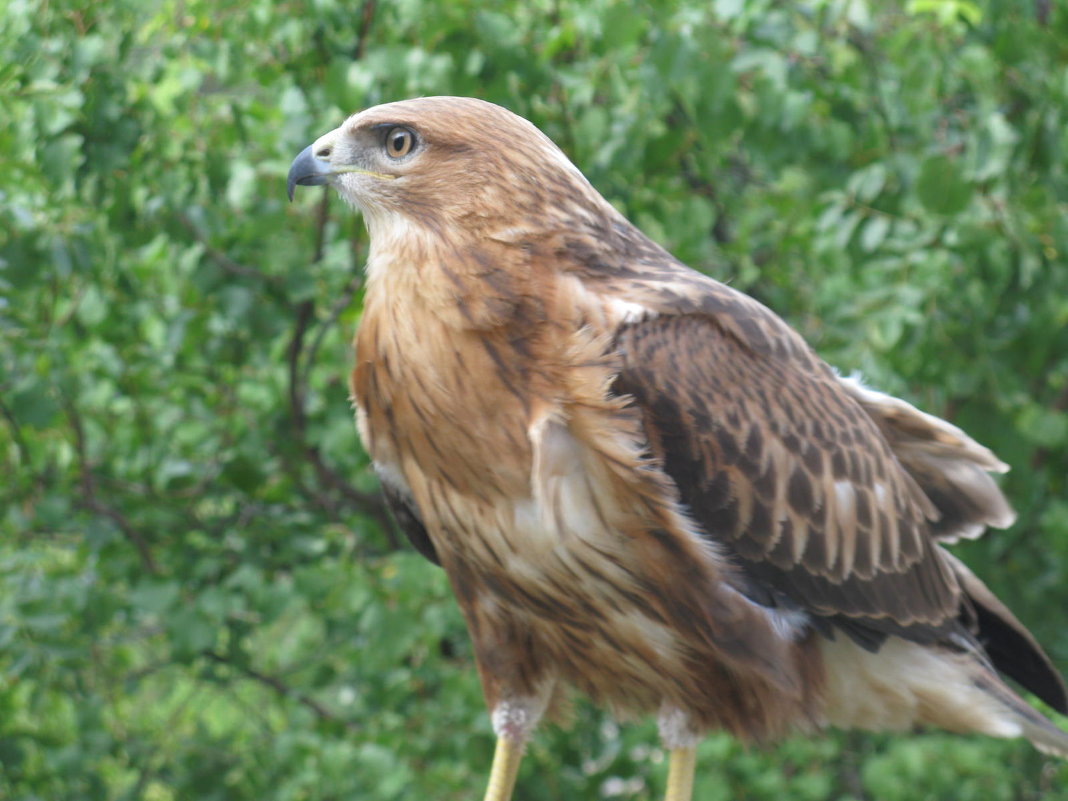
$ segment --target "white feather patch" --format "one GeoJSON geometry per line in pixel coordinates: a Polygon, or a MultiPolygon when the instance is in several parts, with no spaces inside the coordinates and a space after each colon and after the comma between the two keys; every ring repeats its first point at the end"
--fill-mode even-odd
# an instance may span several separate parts
{"type": "Polygon", "coordinates": [[[852,482],[840,480],[834,481],[834,490],[838,513],[839,517],[853,516],[854,512],[856,493],[852,482]]]}
{"type": "Polygon", "coordinates": [[[491,721],[496,736],[520,743],[527,741],[543,715],[552,694],[553,682],[544,684],[538,695],[505,698],[498,702],[491,713],[491,721]]]}
{"type": "Polygon", "coordinates": [[[611,298],[608,303],[609,311],[616,319],[618,324],[628,324],[644,320],[651,319],[658,314],[655,310],[641,304],[616,298],[611,298]]]}
{"type": "Polygon", "coordinates": [[[399,468],[394,464],[383,461],[375,461],[373,466],[380,481],[407,498],[412,498],[411,490],[399,468]]]}
{"type": "Polygon", "coordinates": [[[772,628],[778,636],[790,642],[797,642],[806,631],[809,619],[808,614],[801,610],[772,609],[764,608],[765,614],[772,628]]]}
{"type": "Polygon", "coordinates": [[[876,653],[867,651],[841,634],[834,640],[819,640],[826,669],[826,721],[833,726],[871,730],[907,730],[919,725],[932,725],[958,732],[977,732],[999,737],[1014,737],[1022,734],[1021,725],[1010,710],[978,686],[973,679],[974,672],[981,669],[968,654],[918,644],[891,636],[876,653]]]}
{"type": "Polygon", "coordinates": [[[682,748],[692,748],[700,741],[701,735],[696,732],[687,713],[676,707],[666,704],[659,711],[657,719],[659,733],[661,741],[664,747],[670,750],[682,748]]]}
{"type": "MultiPolygon", "coordinates": [[[[566,424],[549,415],[535,421],[528,432],[534,451],[534,461],[532,475],[532,493],[542,536],[551,532],[558,543],[575,537],[582,539],[605,534],[605,521],[600,512],[595,488],[586,467],[582,445],[569,432],[566,424]]],[[[524,517],[529,517],[529,512],[525,512],[524,517]]]]}

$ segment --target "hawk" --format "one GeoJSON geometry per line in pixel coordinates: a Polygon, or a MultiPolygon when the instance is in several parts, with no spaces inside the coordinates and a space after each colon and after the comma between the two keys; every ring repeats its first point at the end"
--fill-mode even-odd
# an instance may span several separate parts
{"type": "Polygon", "coordinates": [[[472,98],[428,97],[376,106],[355,115],[298,154],[287,187],[329,184],[364,216],[370,236],[366,292],[351,383],[358,428],[397,521],[420,552],[445,570],[465,618],[497,742],[486,799],[509,799],[525,741],[570,687],[622,714],[655,714],[670,758],[667,799],[683,801],[692,795],[695,745],[706,730],[725,730],[746,741],[766,741],[792,730],[827,726],[906,730],[919,725],[1027,739],[1045,751],[1068,757],[1068,735],[1029,706],[998,675],[1007,676],[1062,713],[1068,713],[1067,687],[1030,633],[973,573],[942,546],[1012,523],[1014,514],[990,475],[1008,468],[958,427],[831,370],[787,324],[759,302],[680,263],[628,222],[536,126],[503,108],[472,98]]]}

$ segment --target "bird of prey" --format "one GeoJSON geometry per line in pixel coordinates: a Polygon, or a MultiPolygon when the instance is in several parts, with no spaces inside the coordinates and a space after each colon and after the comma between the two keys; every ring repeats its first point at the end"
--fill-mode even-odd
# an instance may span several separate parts
{"type": "Polygon", "coordinates": [[[680,263],[626,220],[536,126],[499,106],[471,98],[429,97],[376,106],[355,115],[299,153],[288,175],[288,187],[328,184],[363,214],[370,236],[366,292],[351,382],[357,425],[396,519],[419,552],[445,569],[466,622],[497,741],[486,799],[509,799],[525,741],[570,687],[622,714],[657,714],[662,742],[670,752],[667,799],[684,801],[692,795],[695,744],[706,730],[725,730],[749,742],[823,726],[907,730],[922,724],[1001,737],[1023,736],[1045,751],[1068,757],[1068,735],[1025,703],[1000,675],[1013,680],[1061,713],[1068,713],[1066,686],[1031,634],[973,573],[942,546],[1012,523],[1015,516],[991,476],[1007,466],[957,427],[830,369],[786,323],[759,302],[680,263]]]}

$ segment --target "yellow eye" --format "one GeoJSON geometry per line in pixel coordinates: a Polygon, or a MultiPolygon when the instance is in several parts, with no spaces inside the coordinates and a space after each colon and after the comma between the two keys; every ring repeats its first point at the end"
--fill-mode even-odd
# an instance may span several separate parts
{"type": "Polygon", "coordinates": [[[402,158],[410,152],[415,142],[415,137],[411,130],[400,126],[396,126],[389,129],[386,134],[384,142],[386,152],[388,156],[395,159],[402,158]]]}

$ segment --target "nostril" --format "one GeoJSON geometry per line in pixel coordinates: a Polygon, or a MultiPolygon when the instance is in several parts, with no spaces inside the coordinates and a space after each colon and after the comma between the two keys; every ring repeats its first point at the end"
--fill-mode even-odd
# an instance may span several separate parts
{"type": "Polygon", "coordinates": [[[329,146],[325,146],[316,151],[314,155],[318,158],[324,159],[329,157],[333,149],[329,146]]]}

